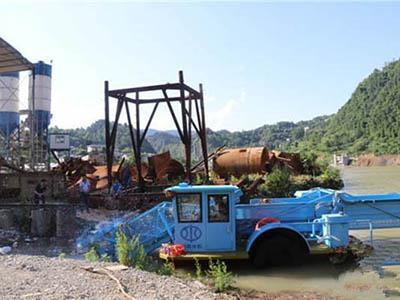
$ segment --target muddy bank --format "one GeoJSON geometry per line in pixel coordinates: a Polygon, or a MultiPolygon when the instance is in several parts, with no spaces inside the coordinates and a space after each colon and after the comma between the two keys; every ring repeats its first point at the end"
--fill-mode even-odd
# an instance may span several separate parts
{"type": "Polygon", "coordinates": [[[385,155],[377,156],[373,154],[363,154],[365,155],[360,155],[353,163],[352,165],[357,166],[363,167],[368,166],[400,166],[400,155],[385,155]]]}

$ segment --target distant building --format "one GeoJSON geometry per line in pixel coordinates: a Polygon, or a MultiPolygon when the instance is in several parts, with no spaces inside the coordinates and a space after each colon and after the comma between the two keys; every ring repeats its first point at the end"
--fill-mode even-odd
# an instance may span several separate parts
{"type": "Polygon", "coordinates": [[[87,151],[89,154],[92,153],[105,153],[106,149],[105,145],[99,144],[91,144],[93,145],[88,145],[87,147],[87,151]]]}
{"type": "MultiPolygon", "coordinates": [[[[99,164],[105,164],[106,162],[106,149],[105,145],[99,144],[93,144],[87,146],[87,153],[89,154],[81,158],[85,160],[90,160],[95,162],[99,164]]],[[[118,148],[114,148],[114,158],[115,160],[119,160],[122,156],[122,155],[118,148]]]]}
{"type": "Polygon", "coordinates": [[[339,155],[335,154],[333,156],[333,165],[336,166],[346,166],[350,165],[351,161],[351,159],[347,154],[343,154],[339,155]]]}

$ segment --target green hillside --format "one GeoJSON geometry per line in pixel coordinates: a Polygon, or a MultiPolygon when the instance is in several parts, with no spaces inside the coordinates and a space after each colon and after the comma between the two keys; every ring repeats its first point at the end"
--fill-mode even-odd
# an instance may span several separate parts
{"type": "MultiPolygon", "coordinates": [[[[329,116],[324,116],[315,118],[309,121],[302,121],[297,123],[289,122],[281,122],[271,125],[266,125],[252,130],[231,132],[226,130],[214,131],[208,128],[207,133],[208,150],[212,151],[221,146],[232,147],[266,146],[270,149],[278,149],[287,150],[297,146],[297,145],[304,137],[307,128],[310,130],[314,128],[320,128],[329,116]]],[[[178,136],[169,132],[159,131],[146,138],[157,153],[167,150],[171,152],[173,156],[179,158],[184,156],[183,147],[178,136]]],[[[201,157],[201,150],[199,141],[194,138],[193,155],[195,159],[201,157]]],[[[197,136],[193,134],[195,138],[197,136]]]]}
{"type": "Polygon", "coordinates": [[[300,145],[301,147],[309,149],[317,149],[322,152],[346,151],[353,154],[365,153],[386,154],[400,153],[400,60],[388,64],[381,70],[376,69],[365,79],[358,85],[348,102],[334,115],[328,119],[325,125],[310,131],[310,133],[300,145]]]}

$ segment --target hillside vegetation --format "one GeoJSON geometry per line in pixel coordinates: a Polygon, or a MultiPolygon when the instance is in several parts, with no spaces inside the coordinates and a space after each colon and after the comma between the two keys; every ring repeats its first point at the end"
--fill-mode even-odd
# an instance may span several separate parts
{"type": "Polygon", "coordinates": [[[381,70],[376,69],[364,80],[359,84],[349,100],[345,105],[322,126],[311,131],[305,140],[301,142],[301,147],[308,149],[316,149],[322,152],[329,152],[346,151],[352,154],[368,153],[383,154],[391,154],[400,153],[400,60],[388,64],[381,70]]]}
{"type": "MultiPolygon", "coordinates": [[[[268,148],[288,151],[315,152],[329,154],[336,152],[347,152],[351,154],[371,153],[378,154],[391,154],[400,153],[400,60],[388,64],[381,70],[376,69],[365,79],[359,84],[346,104],[335,114],[328,116],[320,116],[308,121],[295,122],[281,122],[271,125],[267,125],[251,130],[231,132],[226,130],[214,131],[210,129],[207,131],[209,152],[223,145],[230,147],[267,146],[268,148]]],[[[143,147],[143,151],[149,153],[156,153],[169,150],[175,158],[183,158],[183,147],[177,134],[173,131],[164,131],[150,130],[143,147]]],[[[83,148],[90,144],[99,144],[104,143],[104,122],[100,119],[87,128],[68,130],[71,134],[73,146],[83,148]]],[[[119,149],[128,154],[132,152],[128,127],[126,124],[121,124],[118,131],[117,144],[119,149]]],[[[193,150],[194,160],[201,155],[199,142],[195,140],[193,150]]],[[[66,132],[57,128],[53,128],[52,132],[66,132]]]]}

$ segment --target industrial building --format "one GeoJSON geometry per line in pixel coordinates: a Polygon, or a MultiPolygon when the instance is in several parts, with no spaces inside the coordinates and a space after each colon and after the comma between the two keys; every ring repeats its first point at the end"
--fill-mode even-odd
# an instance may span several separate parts
{"type": "Polygon", "coordinates": [[[15,169],[35,171],[45,171],[49,170],[49,157],[50,149],[49,144],[48,129],[51,118],[51,88],[52,66],[42,61],[36,63],[32,63],[28,60],[17,50],[0,37],[0,149],[0,154],[3,170],[6,165],[11,166],[15,169]],[[22,109],[21,105],[20,92],[21,87],[20,80],[21,77],[20,72],[29,72],[28,99],[28,105],[27,109],[22,109]]]}

